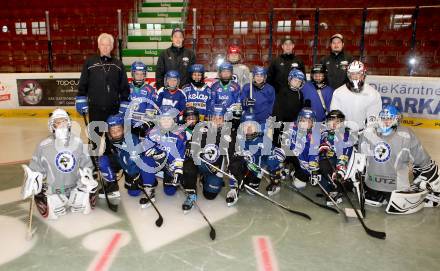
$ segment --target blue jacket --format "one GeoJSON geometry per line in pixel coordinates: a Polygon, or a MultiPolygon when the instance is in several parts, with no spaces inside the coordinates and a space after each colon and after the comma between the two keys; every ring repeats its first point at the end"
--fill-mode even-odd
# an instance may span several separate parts
{"type": "MultiPolygon", "coordinates": [[[[310,81],[308,81],[301,90],[304,98],[304,102],[306,103],[306,100],[310,100],[312,109],[316,115],[316,121],[321,122],[325,121],[326,113],[322,104],[316,88],[314,84],[310,81]]],[[[333,94],[333,90],[330,86],[325,86],[321,91],[327,110],[327,113],[330,109],[330,106],[333,94]]]]}
{"type": "MultiPolygon", "coordinates": [[[[262,88],[258,88],[253,84],[253,97],[256,101],[253,107],[256,121],[261,124],[265,124],[266,120],[272,113],[275,100],[275,91],[273,87],[269,84],[265,83],[262,88]]],[[[243,110],[247,111],[248,109],[244,104],[245,99],[250,97],[250,83],[244,85],[241,94],[241,98],[243,110]]]]}

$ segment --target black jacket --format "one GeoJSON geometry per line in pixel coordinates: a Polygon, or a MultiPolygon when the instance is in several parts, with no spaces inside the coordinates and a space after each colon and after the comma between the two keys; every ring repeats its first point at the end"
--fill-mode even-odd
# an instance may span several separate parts
{"type": "Polygon", "coordinates": [[[299,91],[293,91],[289,88],[288,81],[288,73],[294,68],[301,70],[305,75],[305,69],[303,61],[294,55],[292,54],[283,54],[271,61],[268,71],[268,77],[267,81],[275,88],[276,96],[272,115],[275,116],[277,121],[285,121],[290,122],[295,120],[299,112],[303,106],[303,97],[299,91]]]}
{"type": "Polygon", "coordinates": [[[156,89],[159,89],[164,86],[164,78],[167,71],[173,70],[177,70],[181,75],[179,87],[181,87],[191,82],[190,81],[188,69],[191,65],[195,64],[196,59],[194,54],[192,50],[185,48],[179,48],[172,46],[171,47],[161,52],[157,62],[156,71],[156,89]]]}
{"type": "Polygon", "coordinates": [[[116,111],[119,107],[120,101],[127,101],[130,93],[127,77],[122,62],[115,58],[101,57],[97,55],[87,59],[83,66],[79,83],[78,96],[87,96],[90,109],[94,108],[106,111],[116,111]]]}
{"type": "Polygon", "coordinates": [[[353,57],[350,55],[342,51],[342,52],[336,55],[333,51],[331,54],[321,59],[320,63],[326,67],[327,71],[327,78],[329,86],[336,90],[339,87],[343,85],[348,81],[347,74],[347,68],[349,64],[353,61],[353,57]]]}

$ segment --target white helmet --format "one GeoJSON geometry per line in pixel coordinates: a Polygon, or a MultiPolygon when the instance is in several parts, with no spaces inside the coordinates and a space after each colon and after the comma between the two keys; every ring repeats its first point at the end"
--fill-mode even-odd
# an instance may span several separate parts
{"type": "Polygon", "coordinates": [[[66,140],[67,141],[70,135],[71,125],[71,120],[69,115],[64,109],[58,108],[53,111],[53,112],[49,114],[48,128],[50,132],[54,135],[56,139],[66,140]],[[58,119],[65,119],[66,121],[65,125],[64,125],[60,127],[55,127],[57,118],[58,119]]]}
{"type": "Polygon", "coordinates": [[[354,61],[350,63],[347,69],[347,76],[349,80],[347,84],[348,89],[354,92],[360,92],[363,90],[363,86],[365,81],[366,73],[366,69],[363,63],[357,60],[354,60],[354,61]]]}

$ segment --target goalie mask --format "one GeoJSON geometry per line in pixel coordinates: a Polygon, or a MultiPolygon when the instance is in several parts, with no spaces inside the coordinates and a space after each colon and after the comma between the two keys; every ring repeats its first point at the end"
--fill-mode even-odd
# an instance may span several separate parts
{"type": "Polygon", "coordinates": [[[139,88],[140,87],[144,84],[145,78],[147,74],[147,67],[143,62],[139,61],[135,61],[131,66],[131,73],[133,80],[133,82],[132,80],[134,86],[139,88]]]}
{"type": "Polygon", "coordinates": [[[49,116],[48,127],[50,132],[54,135],[55,139],[64,141],[65,144],[69,139],[71,130],[71,120],[69,114],[63,109],[58,108],[53,111],[49,116]]]}
{"type": "Polygon", "coordinates": [[[378,123],[378,127],[377,132],[385,136],[389,135],[399,126],[401,117],[400,111],[394,106],[392,105],[387,105],[380,111],[379,116],[378,123]]]}
{"type": "Polygon", "coordinates": [[[351,91],[357,93],[362,92],[365,81],[366,73],[366,69],[363,63],[359,61],[355,60],[355,61],[351,62],[348,67],[347,70],[347,76],[349,81],[347,84],[347,88],[351,91]]]}
{"type": "Polygon", "coordinates": [[[303,72],[295,68],[289,72],[288,79],[289,88],[294,91],[298,91],[304,86],[305,82],[305,76],[303,72]]]}
{"type": "Polygon", "coordinates": [[[107,121],[108,129],[108,136],[110,140],[113,144],[121,144],[124,138],[124,122],[123,115],[121,114],[115,114],[117,115],[112,115],[108,117],[107,121]]]}

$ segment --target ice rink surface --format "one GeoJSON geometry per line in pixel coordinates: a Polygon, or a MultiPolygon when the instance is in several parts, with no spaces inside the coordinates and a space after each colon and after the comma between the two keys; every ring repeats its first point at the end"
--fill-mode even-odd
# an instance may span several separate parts
{"type": "MultiPolygon", "coordinates": [[[[173,197],[166,196],[159,188],[156,203],[164,218],[164,225],[158,229],[154,223],[157,217],[153,209],[140,209],[137,198],[128,197],[120,182],[122,195],[119,211],[113,214],[106,206],[105,201],[100,200],[96,209],[89,215],[69,214],[56,221],[44,221],[35,209],[33,223],[36,231],[32,241],[25,240],[29,201],[21,201],[19,193],[23,178],[20,162],[29,160],[38,142],[47,135],[47,120],[42,118],[4,118],[0,120],[1,151],[0,156],[0,270],[206,270],[359,270],[440,270],[440,209],[425,209],[418,213],[406,216],[385,215],[384,208],[367,207],[366,223],[371,229],[387,232],[387,240],[380,240],[369,237],[356,219],[345,222],[341,216],[315,206],[305,200],[284,185],[282,191],[274,199],[296,210],[308,213],[313,219],[309,221],[285,211],[260,198],[242,193],[238,204],[234,207],[227,208],[224,200],[225,189],[215,201],[208,202],[199,195],[199,204],[216,229],[217,237],[213,242],[209,237],[209,228],[196,209],[186,216],[180,211],[184,196],[180,191],[173,197]]],[[[425,148],[435,161],[440,161],[440,130],[414,128],[425,148]]],[[[317,201],[323,201],[314,195],[318,192],[317,187],[307,187],[305,193],[317,201]]],[[[267,185],[263,180],[260,191],[267,185]]],[[[79,122],[74,128],[80,130],[79,122]]],[[[345,200],[342,206],[349,206],[345,200]]]]}

